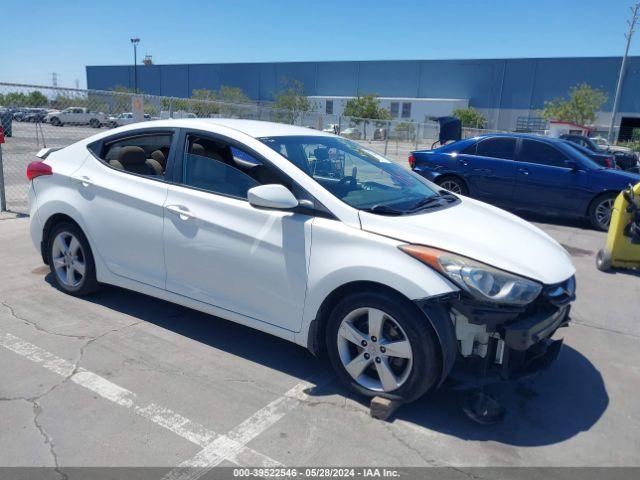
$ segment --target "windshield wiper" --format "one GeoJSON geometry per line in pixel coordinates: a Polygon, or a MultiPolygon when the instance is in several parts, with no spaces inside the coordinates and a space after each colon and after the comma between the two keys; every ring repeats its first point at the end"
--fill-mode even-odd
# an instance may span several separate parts
{"type": "Polygon", "coordinates": [[[424,209],[443,205],[441,204],[441,196],[433,196],[431,197],[425,197],[414,204],[406,211],[413,212],[424,209]]]}
{"type": "Polygon", "coordinates": [[[452,193],[448,191],[444,190],[440,190],[439,193],[440,198],[443,198],[451,202],[458,200],[458,197],[452,193]]]}
{"type": "Polygon", "coordinates": [[[371,207],[362,209],[363,210],[372,213],[391,215],[402,215],[406,213],[406,212],[399,210],[384,204],[376,204],[371,207]]]}

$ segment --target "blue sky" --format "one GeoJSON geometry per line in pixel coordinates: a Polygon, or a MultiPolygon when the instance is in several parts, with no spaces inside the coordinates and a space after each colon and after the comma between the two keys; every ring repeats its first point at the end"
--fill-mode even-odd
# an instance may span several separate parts
{"type": "MultiPolygon", "coordinates": [[[[3,0],[0,9],[0,81],[51,84],[51,72],[58,72],[60,86],[86,86],[85,65],[127,64],[132,62],[131,36],[140,36],[139,57],[152,53],[155,63],[189,63],[399,59],[496,58],[621,55],[624,48],[624,34],[632,0],[369,0],[363,1],[309,0],[199,0],[79,1],[3,0]]],[[[631,48],[631,54],[640,54],[640,31],[631,48]]]]}

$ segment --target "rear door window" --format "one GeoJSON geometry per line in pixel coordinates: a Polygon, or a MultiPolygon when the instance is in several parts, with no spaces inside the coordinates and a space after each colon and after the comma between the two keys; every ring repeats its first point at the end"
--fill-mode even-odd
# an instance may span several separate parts
{"type": "Polygon", "coordinates": [[[153,133],[133,136],[105,142],[98,157],[113,168],[130,173],[158,178],[164,178],[172,140],[172,133],[153,133]]]}
{"type": "Polygon", "coordinates": [[[509,160],[513,160],[515,156],[516,139],[512,138],[488,138],[480,141],[477,145],[476,155],[486,157],[509,160]]]}

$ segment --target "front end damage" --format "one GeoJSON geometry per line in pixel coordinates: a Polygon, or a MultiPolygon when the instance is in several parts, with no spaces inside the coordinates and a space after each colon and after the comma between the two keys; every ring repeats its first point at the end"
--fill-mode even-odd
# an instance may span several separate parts
{"type": "Polygon", "coordinates": [[[434,325],[443,349],[443,381],[447,376],[456,388],[474,388],[485,384],[514,379],[545,369],[558,358],[563,341],[550,339],[558,328],[567,326],[570,321],[570,304],[575,298],[575,276],[561,283],[545,286],[535,301],[525,306],[508,306],[475,300],[464,294],[439,298],[435,301],[417,303],[421,308],[434,325]],[[444,328],[444,311],[448,314],[449,328],[444,328]],[[440,317],[440,322],[434,322],[435,317],[440,317]]]}

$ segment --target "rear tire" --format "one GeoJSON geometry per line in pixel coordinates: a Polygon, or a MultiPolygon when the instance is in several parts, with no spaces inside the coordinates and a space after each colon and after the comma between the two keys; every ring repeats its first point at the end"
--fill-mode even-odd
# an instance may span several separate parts
{"type": "Polygon", "coordinates": [[[99,128],[100,126],[100,121],[94,118],[90,120],[89,125],[93,128],[99,128]]]}
{"type": "Polygon", "coordinates": [[[427,320],[414,304],[402,296],[388,292],[364,292],[348,295],[335,306],[328,319],[325,338],[328,356],[337,375],[344,384],[355,392],[367,396],[378,396],[408,402],[415,400],[427,392],[438,380],[441,363],[435,335],[427,320]]]}
{"type": "Polygon", "coordinates": [[[459,177],[451,175],[444,175],[444,176],[437,178],[435,182],[444,189],[456,194],[467,196],[469,192],[467,185],[465,181],[459,177]]]}
{"type": "Polygon", "coordinates": [[[85,235],[79,227],[73,223],[67,222],[62,222],[52,227],[47,247],[47,258],[55,286],[66,293],[76,296],[84,296],[94,292],[98,289],[94,259],[88,242],[85,235]]]}
{"type": "Polygon", "coordinates": [[[617,195],[612,193],[606,193],[595,198],[590,205],[588,214],[589,220],[593,228],[602,231],[608,231],[614,204],[617,195]]]}

